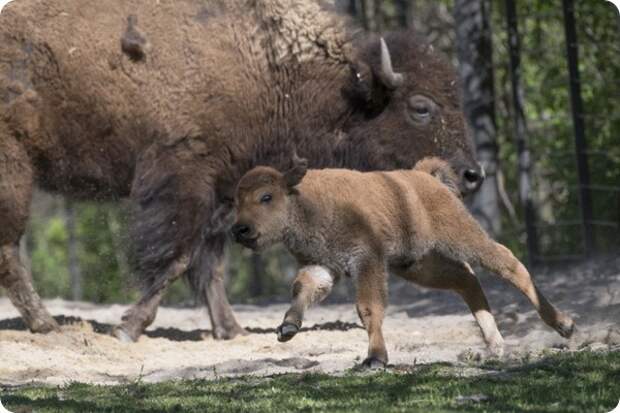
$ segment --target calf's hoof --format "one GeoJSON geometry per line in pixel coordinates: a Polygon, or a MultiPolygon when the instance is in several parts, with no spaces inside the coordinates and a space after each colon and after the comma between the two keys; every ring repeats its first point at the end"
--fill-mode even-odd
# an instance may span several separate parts
{"type": "Polygon", "coordinates": [[[299,327],[293,323],[285,322],[278,327],[276,331],[277,333],[278,341],[282,342],[286,342],[293,338],[299,331],[299,327]]]}
{"type": "Polygon", "coordinates": [[[120,341],[126,343],[132,343],[136,342],[139,336],[138,337],[134,337],[129,333],[121,326],[118,326],[113,329],[111,334],[115,337],[120,341]]]}
{"type": "Polygon", "coordinates": [[[487,342],[487,348],[490,355],[497,358],[502,358],[504,354],[504,341],[501,335],[499,333],[487,342]]]}
{"type": "Polygon", "coordinates": [[[554,328],[562,337],[567,338],[571,337],[575,330],[575,324],[573,320],[569,317],[565,315],[563,315],[556,324],[554,328]]]}
{"type": "Polygon", "coordinates": [[[230,340],[238,336],[242,336],[249,335],[249,332],[240,326],[238,326],[229,329],[219,328],[214,329],[213,334],[214,339],[219,340],[230,340]]]}
{"type": "Polygon", "coordinates": [[[363,361],[362,366],[362,367],[373,370],[381,369],[385,369],[387,364],[387,363],[375,357],[368,357],[363,361]]]}

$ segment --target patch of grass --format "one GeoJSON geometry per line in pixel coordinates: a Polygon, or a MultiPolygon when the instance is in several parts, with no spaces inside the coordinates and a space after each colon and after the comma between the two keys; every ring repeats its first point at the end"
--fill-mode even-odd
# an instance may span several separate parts
{"type": "Polygon", "coordinates": [[[530,364],[520,365],[493,364],[480,366],[484,373],[474,377],[459,377],[459,367],[440,365],[424,365],[407,372],[351,373],[338,377],[316,374],[291,374],[262,379],[254,377],[208,381],[183,381],[154,384],[135,383],[121,386],[98,386],[74,384],[62,388],[30,387],[2,391],[2,400],[7,408],[15,413],[34,412],[236,412],[360,412],[596,412],[609,412],[615,407],[620,397],[620,352],[600,353],[581,352],[551,356],[530,364]]]}

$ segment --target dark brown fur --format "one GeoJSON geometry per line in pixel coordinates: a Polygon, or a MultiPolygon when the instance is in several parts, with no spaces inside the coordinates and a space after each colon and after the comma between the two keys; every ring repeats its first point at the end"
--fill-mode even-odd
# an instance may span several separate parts
{"type": "MultiPolygon", "coordinates": [[[[0,237],[9,257],[13,255],[26,223],[32,185],[82,199],[117,199],[130,196],[136,206],[132,235],[136,269],[145,284],[145,296],[127,313],[116,335],[134,341],[154,318],[157,305],[169,283],[186,274],[197,294],[207,302],[216,337],[231,337],[243,331],[235,320],[224,292],[221,268],[225,237],[210,230],[210,223],[219,202],[216,187],[227,187],[257,162],[278,165],[280,157],[295,148],[313,167],[342,166],[364,170],[402,168],[431,153],[446,157],[458,173],[477,167],[459,106],[455,75],[447,63],[409,33],[387,35],[396,70],[405,74],[405,83],[396,89],[386,86],[381,66],[379,38],[361,34],[342,17],[310,1],[191,0],[84,1],[80,0],[16,0],[5,7],[0,18],[0,150],[4,156],[0,165],[0,237]],[[428,116],[417,113],[428,105],[428,116]]],[[[47,331],[56,327],[35,296],[28,300],[14,300],[33,331],[47,331]],[[23,302],[32,302],[36,312],[24,308],[23,302]]],[[[17,261],[1,258],[0,281],[8,290],[33,291],[27,276],[8,284],[19,273],[17,261]]]]}
{"type": "Polygon", "coordinates": [[[369,336],[368,357],[365,364],[375,368],[387,364],[387,354],[381,328],[387,301],[387,281],[389,272],[426,287],[454,290],[462,296],[474,315],[487,344],[493,352],[501,354],[504,342],[492,316],[485,296],[470,265],[480,265],[508,281],[529,299],[545,322],[564,337],[571,337],[574,325],[572,319],[555,308],[535,286],[527,270],[508,249],[490,239],[464,206],[456,192],[439,181],[454,183],[456,179],[447,163],[436,158],[422,160],[414,169],[385,172],[362,172],[340,169],[312,170],[304,177],[306,164],[299,164],[283,174],[269,167],[258,167],[247,173],[240,181],[235,199],[237,219],[233,232],[238,241],[258,251],[281,241],[303,266],[293,284],[293,302],[278,330],[280,342],[290,340],[300,329],[305,310],[312,304],[319,302],[328,295],[335,280],[344,274],[352,277],[357,286],[357,310],[369,336]]]}

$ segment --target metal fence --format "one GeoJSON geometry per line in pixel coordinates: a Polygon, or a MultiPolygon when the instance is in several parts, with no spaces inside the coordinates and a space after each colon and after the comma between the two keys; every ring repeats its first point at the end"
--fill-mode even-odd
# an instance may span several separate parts
{"type": "MultiPolygon", "coordinates": [[[[605,2],[575,2],[571,0],[556,1],[553,9],[542,14],[518,12],[515,0],[505,0],[505,11],[512,89],[522,87],[521,69],[523,51],[520,40],[532,32],[523,33],[523,27],[534,31],[541,21],[554,21],[563,26],[562,39],[548,27],[542,30],[542,36],[554,36],[550,43],[555,45],[563,43],[564,48],[539,48],[543,53],[557,56],[565,62],[565,71],[553,78],[561,80],[554,84],[541,84],[539,88],[528,85],[525,95],[558,93],[563,98],[565,110],[555,112],[556,118],[528,119],[526,114],[520,121],[513,122],[519,160],[531,154],[532,202],[524,207],[521,220],[526,234],[528,258],[533,263],[585,258],[596,252],[616,250],[620,245],[620,130],[620,88],[615,74],[620,74],[619,59],[590,58],[594,50],[620,52],[620,26],[613,27],[613,18],[619,18],[613,7],[605,2]],[[595,13],[604,19],[601,27],[593,27],[595,13]],[[593,62],[607,62],[605,69],[592,67],[593,62]],[[549,145],[548,139],[562,139],[557,146],[549,145]],[[608,111],[596,112],[602,101],[608,111]],[[600,101],[598,105],[584,104],[596,101],[600,101]],[[592,96],[603,92],[609,95],[592,96]]],[[[513,113],[528,113],[521,107],[528,102],[521,102],[517,93],[512,93],[513,113]]],[[[536,56],[529,55],[529,64],[536,64],[536,56]]],[[[545,70],[544,61],[539,61],[541,71],[545,70]]]]}

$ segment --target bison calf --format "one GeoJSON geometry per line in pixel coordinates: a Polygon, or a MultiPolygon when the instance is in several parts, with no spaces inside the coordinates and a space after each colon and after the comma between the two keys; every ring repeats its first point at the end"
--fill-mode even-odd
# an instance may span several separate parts
{"type": "Polygon", "coordinates": [[[237,223],[232,228],[237,241],[248,247],[259,250],[282,241],[302,265],[293,285],[293,302],[278,330],[278,340],[287,342],[300,330],[305,310],[313,303],[323,300],[330,292],[334,281],[342,274],[352,277],[357,285],[357,311],[369,335],[368,357],[363,364],[374,368],[384,366],[388,359],[382,332],[382,325],[387,299],[387,276],[392,273],[426,287],[453,290],[463,298],[472,312],[491,351],[501,355],[503,342],[482,289],[470,265],[478,264],[512,283],[531,301],[544,321],[565,338],[573,333],[574,323],[570,317],[558,311],[535,286],[527,270],[508,249],[490,239],[470,214],[456,194],[457,180],[449,165],[436,158],[427,158],[410,170],[365,173],[340,169],[311,170],[306,174],[305,162],[297,159],[293,168],[283,174],[269,167],[258,167],[245,174],[237,186],[236,200],[237,223]]]}

